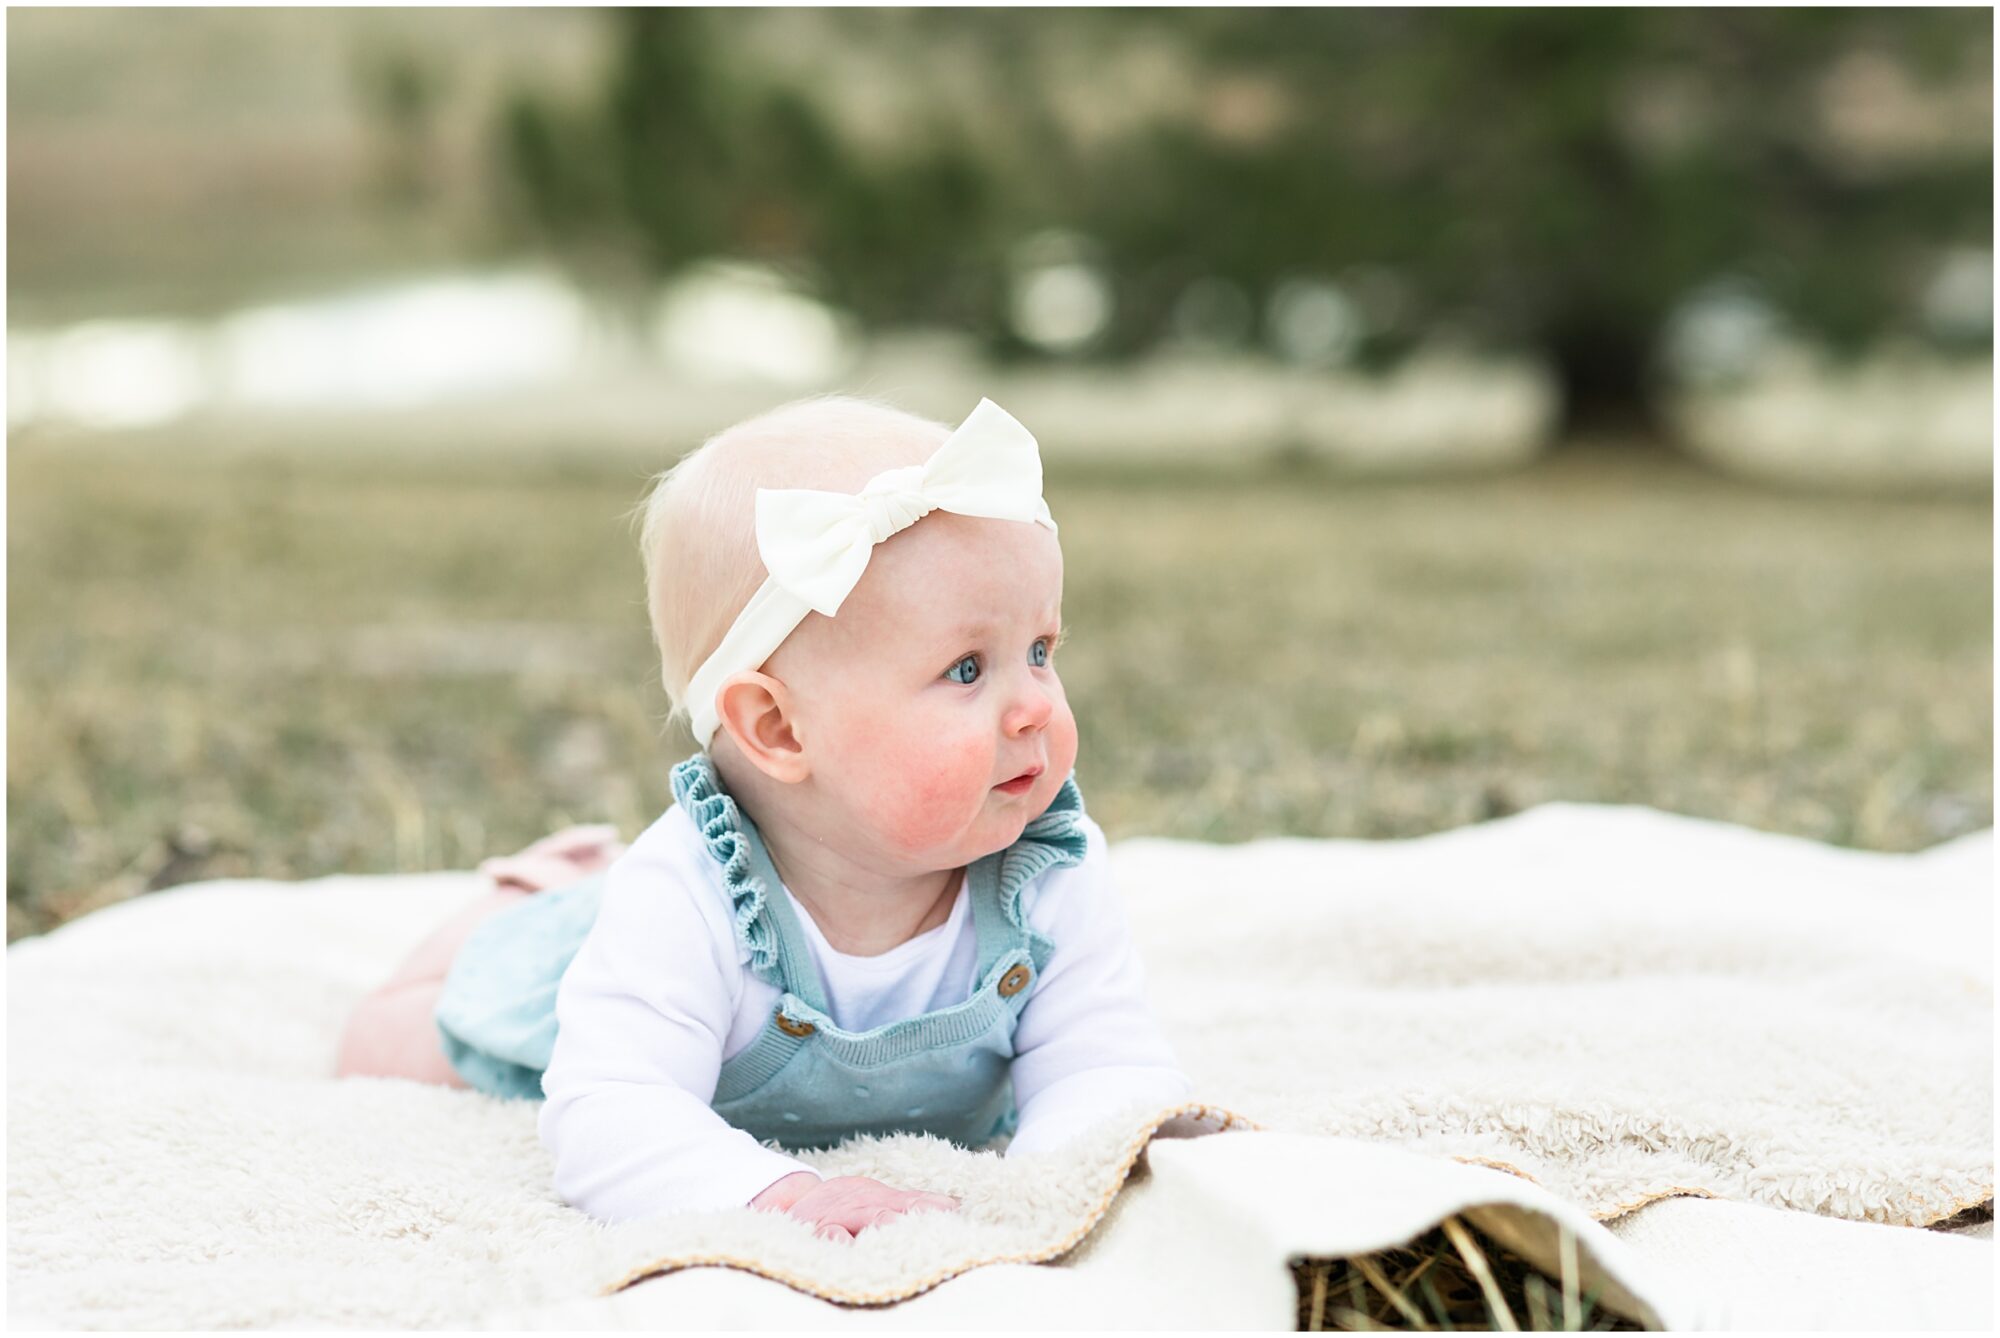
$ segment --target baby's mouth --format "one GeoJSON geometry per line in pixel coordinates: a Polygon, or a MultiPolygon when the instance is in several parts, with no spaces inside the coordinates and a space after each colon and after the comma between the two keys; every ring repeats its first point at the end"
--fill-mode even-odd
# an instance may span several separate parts
{"type": "Polygon", "coordinates": [[[1001,792],[1011,794],[1021,794],[1032,786],[1035,778],[1039,776],[1044,768],[1037,766],[1008,781],[994,787],[1001,792]]]}

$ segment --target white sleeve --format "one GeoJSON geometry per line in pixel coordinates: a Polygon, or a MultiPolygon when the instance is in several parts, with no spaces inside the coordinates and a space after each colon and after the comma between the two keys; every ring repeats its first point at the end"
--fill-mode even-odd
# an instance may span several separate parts
{"type": "Polygon", "coordinates": [[[1008,1156],[1054,1148],[1108,1115],[1140,1105],[1167,1106],[1184,1100],[1191,1088],[1145,999],[1142,970],[1111,873],[1106,837],[1092,819],[1078,820],[1089,840],[1083,862],[1043,876],[1026,911],[1030,927],[1052,939],[1054,946],[1017,1024],[1012,1075],[1020,1119],[1008,1156]]]}
{"type": "Polygon", "coordinates": [[[808,1167],[727,1124],[710,1107],[742,979],[729,914],[714,890],[677,852],[662,820],[612,865],[598,918],[557,989],[557,1037],[544,1079],[546,1101],[539,1118],[540,1139],[554,1156],[554,1188],[564,1201],[601,1220],[616,1222],[670,1212],[741,1207],[777,1179],[808,1167]]]}

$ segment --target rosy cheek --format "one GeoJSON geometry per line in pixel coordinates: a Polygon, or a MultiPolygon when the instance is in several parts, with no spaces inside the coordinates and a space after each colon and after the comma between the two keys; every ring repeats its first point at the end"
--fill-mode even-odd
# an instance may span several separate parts
{"type": "Polygon", "coordinates": [[[1061,717],[1061,728],[1051,751],[1059,753],[1060,761],[1053,769],[1066,776],[1074,766],[1078,750],[1078,734],[1073,717],[1065,710],[1061,717]]]}
{"type": "Polygon", "coordinates": [[[984,799],[992,764],[991,750],[978,743],[936,738],[927,744],[898,750],[901,761],[884,774],[880,804],[877,809],[883,823],[883,834],[899,848],[913,852],[930,850],[958,839],[984,799]]]}
{"type": "Polygon", "coordinates": [[[1059,707],[1047,726],[1048,773],[1055,781],[1049,792],[1049,798],[1053,799],[1055,793],[1074,766],[1078,748],[1078,735],[1074,718],[1065,704],[1059,707]]]}

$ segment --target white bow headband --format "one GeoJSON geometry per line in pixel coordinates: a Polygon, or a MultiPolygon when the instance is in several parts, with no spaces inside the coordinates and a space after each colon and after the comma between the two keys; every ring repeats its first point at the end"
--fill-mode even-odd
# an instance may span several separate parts
{"type": "Polygon", "coordinates": [[[720,722],[715,700],[722,683],[736,673],[759,668],[812,610],[832,618],[864,572],[874,546],[936,509],[974,516],[1056,525],[1042,497],[1042,472],[1035,437],[1001,408],[985,398],[925,463],[889,470],[874,476],[858,494],[806,489],[757,489],[755,523],[759,552],[768,574],[715,650],[694,673],[687,692],[693,737],[706,750],[720,722]]]}

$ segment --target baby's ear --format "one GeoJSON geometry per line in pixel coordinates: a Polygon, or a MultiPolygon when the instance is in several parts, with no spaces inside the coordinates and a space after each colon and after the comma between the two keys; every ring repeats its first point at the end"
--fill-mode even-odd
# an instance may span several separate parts
{"type": "Polygon", "coordinates": [[[716,695],[720,729],[727,732],[741,754],[763,773],[780,782],[793,783],[806,779],[810,769],[792,726],[790,693],[781,680],[757,671],[746,671],[728,678],[716,695]]]}

